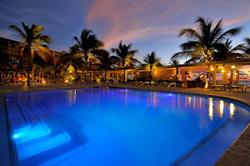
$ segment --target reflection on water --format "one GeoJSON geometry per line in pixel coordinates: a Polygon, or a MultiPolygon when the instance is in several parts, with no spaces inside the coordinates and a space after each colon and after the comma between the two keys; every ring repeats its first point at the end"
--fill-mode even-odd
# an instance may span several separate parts
{"type": "Polygon", "coordinates": [[[230,117],[232,120],[235,112],[235,108],[236,109],[234,104],[232,103],[230,103],[230,117]]]}
{"type": "Polygon", "coordinates": [[[153,107],[156,108],[158,104],[158,100],[157,93],[156,92],[152,92],[151,95],[151,99],[153,107]]]}
{"type": "Polygon", "coordinates": [[[212,120],[213,120],[213,98],[209,98],[209,119],[212,120]]]}
{"type": "Polygon", "coordinates": [[[222,100],[220,100],[219,111],[219,117],[222,117],[224,112],[224,101],[222,100]]]}
{"type": "Polygon", "coordinates": [[[192,101],[192,97],[188,96],[188,104],[190,105],[192,101]]]}
{"type": "Polygon", "coordinates": [[[74,105],[76,102],[76,89],[68,91],[68,104],[70,105],[74,105]]]}

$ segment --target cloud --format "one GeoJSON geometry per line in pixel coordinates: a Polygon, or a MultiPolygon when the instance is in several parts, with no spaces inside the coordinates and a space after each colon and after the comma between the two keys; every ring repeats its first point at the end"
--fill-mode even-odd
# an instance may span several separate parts
{"type": "Polygon", "coordinates": [[[167,12],[169,14],[169,9],[159,13],[158,9],[165,6],[167,9],[166,3],[159,1],[160,3],[156,4],[153,0],[147,0],[142,3],[138,0],[133,1],[111,0],[104,0],[104,2],[99,0],[95,0],[92,6],[89,11],[90,11],[86,18],[86,21],[89,26],[94,28],[94,24],[101,19],[104,20],[104,24],[109,24],[108,29],[105,34],[103,38],[106,47],[112,46],[122,40],[129,42],[133,39],[133,40],[140,39],[146,39],[150,37],[162,35],[171,35],[176,34],[176,30],[180,28],[175,25],[168,24],[168,17],[165,17],[167,12]]]}
{"type": "Polygon", "coordinates": [[[228,0],[226,4],[223,0],[210,2],[195,0],[190,1],[186,0],[157,0],[159,1],[151,0],[109,0],[93,0],[92,4],[86,17],[86,22],[88,26],[95,30],[96,26],[95,25],[102,20],[103,28],[106,27],[102,39],[104,40],[106,48],[116,45],[121,40],[128,42],[134,41],[137,42],[157,37],[167,38],[173,36],[177,36],[179,29],[192,25],[193,25],[195,19],[200,15],[206,17],[217,20],[219,20],[218,16],[222,17],[226,17],[224,21],[224,25],[228,25],[237,24],[249,20],[249,16],[246,12],[250,5],[248,1],[243,0],[240,4],[242,8],[238,8],[233,0],[228,0]],[[234,7],[234,10],[227,10],[234,7]]]}
{"type": "Polygon", "coordinates": [[[1,29],[0,32],[0,36],[6,38],[16,40],[17,39],[16,32],[6,29],[1,29]]]}
{"type": "Polygon", "coordinates": [[[244,16],[240,16],[228,19],[225,19],[223,22],[225,26],[229,26],[243,23],[244,22],[250,21],[250,15],[242,15],[244,16]]]}

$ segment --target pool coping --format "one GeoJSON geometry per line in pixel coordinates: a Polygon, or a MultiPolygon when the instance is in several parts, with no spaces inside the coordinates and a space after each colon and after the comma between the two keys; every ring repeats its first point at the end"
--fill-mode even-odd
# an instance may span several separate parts
{"type": "MultiPolygon", "coordinates": [[[[155,91],[162,92],[184,93],[192,95],[198,95],[210,97],[216,97],[228,99],[250,106],[250,93],[248,92],[244,93],[246,94],[245,98],[241,96],[237,95],[243,93],[230,92],[224,94],[220,92],[208,90],[200,89],[197,92],[197,89],[192,88],[186,89],[188,88],[171,88],[151,86],[138,86],[119,84],[113,84],[109,85],[105,84],[103,85],[89,84],[87,85],[69,86],[40,88],[20,89],[11,89],[4,91],[0,91],[0,97],[4,96],[7,94],[17,93],[30,92],[42,91],[53,90],[66,90],[75,89],[90,88],[107,86],[113,88],[123,88],[145,90],[155,91]],[[216,94],[214,93],[212,92],[216,92],[216,94]]],[[[241,165],[249,165],[250,161],[250,158],[246,155],[237,155],[241,152],[239,151],[243,151],[247,154],[250,154],[250,138],[250,124],[248,124],[244,129],[240,135],[238,137],[235,142],[233,142],[225,152],[216,163],[216,165],[225,165],[234,166],[236,162],[237,163],[241,165]],[[247,143],[247,146],[244,145],[247,143]]]]}

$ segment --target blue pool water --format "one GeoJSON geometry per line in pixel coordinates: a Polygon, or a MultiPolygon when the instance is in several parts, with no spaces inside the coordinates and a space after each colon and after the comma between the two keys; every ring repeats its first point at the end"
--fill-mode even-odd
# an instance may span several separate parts
{"type": "Polygon", "coordinates": [[[216,98],[161,92],[144,91],[124,89],[105,89],[94,88],[90,89],[67,90],[13,94],[6,96],[8,115],[12,128],[11,137],[14,143],[19,165],[64,165],[109,166],[164,166],[172,164],[175,165],[191,165],[201,163],[204,165],[211,165],[219,158],[238,136],[247,124],[250,118],[249,108],[238,103],[228,100],[216,98]]]}

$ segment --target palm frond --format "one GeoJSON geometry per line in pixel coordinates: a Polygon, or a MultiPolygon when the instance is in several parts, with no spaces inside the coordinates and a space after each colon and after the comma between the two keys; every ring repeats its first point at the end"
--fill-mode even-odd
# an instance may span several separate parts
{"type": "Polygon", "coordinates": [[[40,41],[44,43],[49,43],[47,44],[51,43],[52,39],[48,36],[47,35],[44,35],[40,36],[40,41]]]}
{"type": "Polygon", "coordinates": [[[24,40],[28,38],[27,37],[23,31],[15,25],[11,25],[10,28],[11,29],[17,32],[20,37],[24,40]]]}
{"type": "Polygon", "coordinates": [[[80,47],[81,43],[77,36],[74,36],[73,38],[77,43],[80,47]]]}
{"type": "Polygon", "coordinates": [[[237,28],[233,28],[226,31],[219,36],[215,41],[216,42],[220,42],[226,38],[229,37],[237,35],[240,33],[242,28],[240,27],[235,27],[237,28]]]}
{"type": "Polygon", "coordinates": [[[193,51],[180,51],[182,52],[178,52],[174,54],[171,58],[171,60],[175,60],[188,58],[192,57],[193,53],[193,51]]]}

